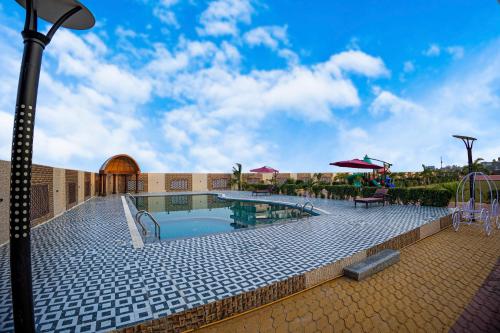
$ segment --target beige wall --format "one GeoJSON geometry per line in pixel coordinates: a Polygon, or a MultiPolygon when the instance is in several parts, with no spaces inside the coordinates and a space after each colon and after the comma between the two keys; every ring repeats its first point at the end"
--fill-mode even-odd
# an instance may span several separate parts
{"type": "Polygon", "coordinates": [[[96,187],[95,181],[95,177],[94,173],[92,173],[90,174],[91,190],[91,197],[94,196],[95,190],[95,185],[96,187]]]}
{"type": "Polygon", "coordinates": [[[85,181],[84,172],[80,171],[78,171],[78,189],[77,198],[77,202],[80,203],[84,201],[84,183],[85,181]]]}
{"type": "Polygon", "coordinates": [[[207,174],[195,173],[192,176],[193,182],[192,187],[193,191],[197,192],[202,191],[206,191],[208,190],[207,185],[207,174]]]}
{"type": "Polygon", "coordinates": [[[0,161],[0,218],[0,244],[5,243],[9,238],[9,212],[10,176],[10,163],[5,161],[0,161]]]}
{"type": "Polygon", "coordinates": [[[165,174],[163,173],[149,173],[148,176],[148,192],[154,193],[155,192],[165,192],[165,174]]]}
{"type": "Polygon", "coordinates": [[[58,215],[66,210],[66,197],[65,174],[65,169],[53,168],[53,178],[54,200],[54,215],[58,215]]]}

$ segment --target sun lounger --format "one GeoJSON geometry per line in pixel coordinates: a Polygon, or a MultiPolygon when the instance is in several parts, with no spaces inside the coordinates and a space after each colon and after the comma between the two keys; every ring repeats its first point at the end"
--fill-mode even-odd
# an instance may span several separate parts
{"type": "Polygon", "coordinates": [[[383,203],[384,206],[388,196],[388,189],[384,188],[381,188],[376,190],[376,191],[372,197],[361,198],[357,198],[354,200],[356,208],[357,203],[365,203],[366,207],[367,208],[368,208],[368,204],[375,203],[383,203]]]}

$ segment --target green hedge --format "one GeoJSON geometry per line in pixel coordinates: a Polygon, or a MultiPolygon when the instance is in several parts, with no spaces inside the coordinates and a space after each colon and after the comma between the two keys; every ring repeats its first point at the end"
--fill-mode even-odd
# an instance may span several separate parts
{"type": "MultiPolygon", "coordinates": [[[[390,203],[397,204],[406,204],[441,207],[447,207],[452,195],[450,191],[442,189],[426,188],[391,188],[388,193],[390,203]]],[[[312,192],[318,197],[320,192],[324,189],[328,192],[328,198],[340,200],[348,200],[360,196],[365,197],[369,197],[373,195],[377,188],[375,187],[367,187],[359,188],[349,185],[316,185],[312,187],[312,192]]],[[[281,188],[281,193],[289,195],[296,195],[298,189],[303,188],[293,184],[284,184],[281,188]]]]}

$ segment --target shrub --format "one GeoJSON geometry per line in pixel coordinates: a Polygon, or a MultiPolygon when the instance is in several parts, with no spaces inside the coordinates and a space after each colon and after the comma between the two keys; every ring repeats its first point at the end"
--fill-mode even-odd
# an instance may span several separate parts
{"type": "MultiPolygon", "coordinates": [[[[446,207],[452,197],[452,191],[446,189],[436,188],[391,188],[388,193],[390,203],[396,204],[432,206],[439,207],[446,207]]],[[[359,188],[349,185],[316,185],[311,188],[318,198],[323,189],[326,189],[328,193],[327,197],[332,199],[343,200],[348,200],[358,196],[369,197],[375,193],[377,187],[367,187],[359,188]]],[[[287,195],[297,195],[297,190],[301,189],[302,185],[288,184],[281,185],[281,192],[287,195]]]]}

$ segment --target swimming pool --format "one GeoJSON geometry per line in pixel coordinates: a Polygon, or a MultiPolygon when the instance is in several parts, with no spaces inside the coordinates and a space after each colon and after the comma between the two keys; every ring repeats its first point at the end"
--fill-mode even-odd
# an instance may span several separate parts
{"type": "MultiPolygon", "coordinates": [[[[313,213],[300,210],[292,206],[256,201],[228,200],[220,198],[216,195],[205,194],[201,195],[184,195],[150,196],[135,197],[133,201],[138,211],[146,210],[156,219],[160,226],[160,240],[168,240],[195,237],[244,229],[248,229],[280,222],[287,222],[313,215],[313,213]]],[[[150,219],[142,218],[143,224],[148,230],[149,235],[154,234],[154,225],[150,219]]]]}

